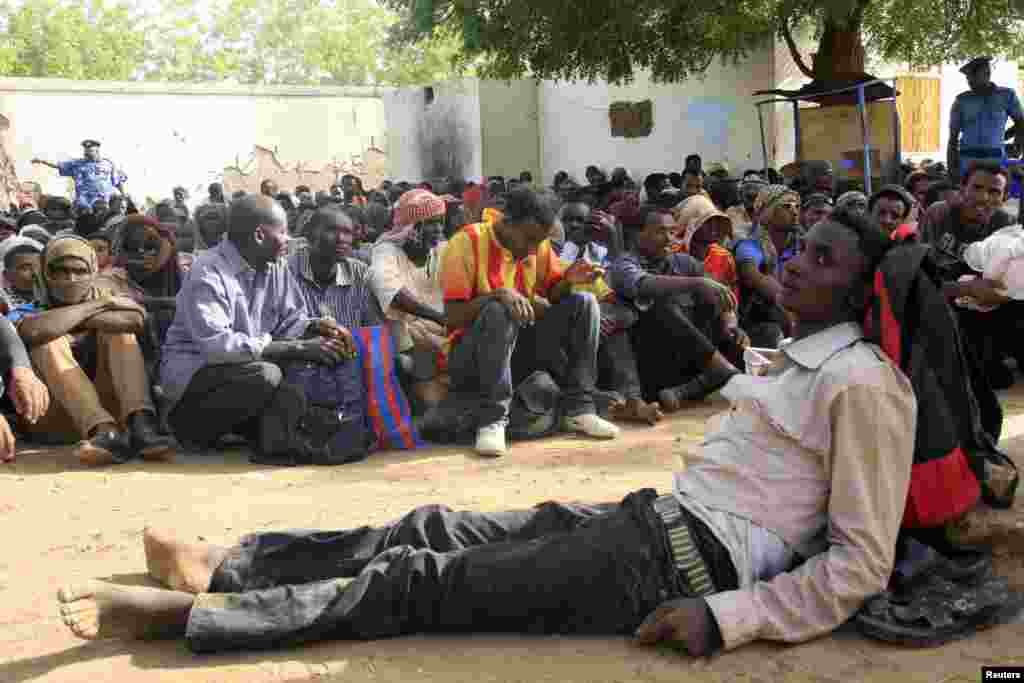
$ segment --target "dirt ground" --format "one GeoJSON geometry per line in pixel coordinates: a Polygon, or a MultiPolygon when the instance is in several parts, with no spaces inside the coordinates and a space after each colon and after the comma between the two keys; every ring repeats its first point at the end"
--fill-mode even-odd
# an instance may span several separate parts
{"type": "MultiPolygon", "coordinates": [[[[96,577],[127,584],[146,584],[141,536],[144,525],[173,526],[183,534],[228,544],[244,532],[292,527],[340,528],[386,521],[421,503],[442,502],[456,508],[497,509],[527,506],[548,499],[594,501],[617,500],[629,491],[646,486],[669,490],[672,472],[683,465],[685,452],[699,441],[705,419],[724,403],[691,411],[655,428],[628,428],[624,438],[607,444],[565,437],[517,446],[503,460],[479,460],[466,450],[437,448],[411,453],[379,453],[364,463],[336,468],[273,469],[249,464],[243,453],[180,456],[174,464],[135,464],[93,472],[76,466],[67,449],[22,452],[14,465],[0,467],[0,531],[5,547],[0,564],[0,683],[20,681],[242,682],[323,680],[440,683],[503,681],[890,681],[931,683],[978,680],[983,664],[1024,665],[1024,619],[939,649],[911,650],[872,643],[847,630],[798,647],[759,643],[707,660],[695,660],[675,653],[636,648],[624,639],[498,635],[471,637],[412,637],[376,642],[333,642],[294,650],[196,657],[179,642],[127,643],[112,641],[89,643],[75,639],[59,620],[54,594],[66,582],[96,577]]],[[[997,553],[1002,570],[1024,588],[1024,502],[991,518],[1005,533],[997,553]]],[[[1024,468],[1024,390],[1023,386],[1002,396],[1008,410],[1003,445],[1024,468]]]]}

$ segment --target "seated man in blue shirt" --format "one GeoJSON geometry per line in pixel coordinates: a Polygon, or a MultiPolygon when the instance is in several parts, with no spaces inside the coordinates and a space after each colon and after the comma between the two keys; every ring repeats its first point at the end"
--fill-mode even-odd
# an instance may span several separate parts
{"type": "Polygon", "coordinates": [[[305,398],[300,390],[283,382],[282,362],[296,360],[335,365],[350,349],[337,322],[310,319],[298,284],[282,261],[288,246],[287,219],[283,208],[267,195],[246,195],[231,204],[226,239],[200,256],[179,293],[175,318],[168,332],[162,357],[161,384],[172,406],[167,418],[179,441],[209,448],[222,436],[237,432],[249,437],[254,447],[251,461],[266,464],[295,464],[309,455],[296,437],[296,425],[305,412],[305,398]]]}
{"type": "Polygon", "coordinates": [[[731,296],[725,288],[704,275],[703,265],[687,254],[671,253],[671,233],[678,228],[670,211],[652,208],[647,210],[641,230],[634,236],[632,248],[616,260],[609,272],[609,281],[618,296],[633,306],[640,314],[639,322],[633,329],[634,346],[640,366],[640,378],[648,397],[656,398],[665,412],[675,412],[686,401],[699,400],[723,386],[738,370],[718,348],[727,349],[738,337],[738,329],[726,329],[722,315],[722,296],[731,296]]]}
{"type": "Polygon", "coordinates": [[[994,85],[991,80],[991,57],[977,57],[959,69],[966,76],[970,90],[959,94],[956,98],[950,112],[950,128],[947,153],[948,169],[954,184],[967,169],[969,163],[976,161],[993,161],[999,163],[1005,161],[1004,133],[1008,119],[1012,119],[1016,126],[1016,144],[1019,149],[1024,143],[1024,111],[1014,89],[994,85]]]}

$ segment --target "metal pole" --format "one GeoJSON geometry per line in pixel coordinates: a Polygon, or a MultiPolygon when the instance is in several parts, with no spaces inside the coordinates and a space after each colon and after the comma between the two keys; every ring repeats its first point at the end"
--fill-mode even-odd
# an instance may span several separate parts
{"type": "Polygon", "coordinates": [[[896,91],[897,79],[892,79],[893,97],[893,120],[895,145],[894,154],[895,162],[889,182],[899,182],[899,170],[902,165],[902,145],[900,119],[897,104],[897,93],[896,91]]]}
{"type": "Polygon", "coordinates": [[[872,193],[872,184],[870,154],[870,140],[866,109],[864,89],[864,84],[857,85],[858,106],[862,131],[862,135],[864,151],[864,169],[865,193],[870,197],[872,193]]]}
{"type": "Polygon", "coordinates": [[[763,160],[763,164],[762,168],[768,168],[767,150],[762,109],[761,105],[759,103],[756,107],[758,115],[760,132],[761,134],[761,143],[763,160]]]}
{"type": "Polygon", "coordinates": [[[800,125],[799,104],[799,100],[793,100],[794,116],[795,144],[795,153],[797,162],[802,162],[803,158],[802,151],[802,143],[800,125]]]}

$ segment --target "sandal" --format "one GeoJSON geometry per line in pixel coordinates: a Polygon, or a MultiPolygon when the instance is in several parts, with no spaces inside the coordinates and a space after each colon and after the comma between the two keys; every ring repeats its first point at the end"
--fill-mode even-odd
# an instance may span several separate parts
{"type": "Polygon", "coordinates": [[[975,560],[952,568],[953,580],[942,575],[952,564],[930,571],[903,590],[886,591],[869,600],[854,618],[855,625],[862,634],[875,639],[912,647],[932,647],[970,636],[980,630],[1013,620],[1024,608],[1024,594],[1010,589],[1006,578],[991,576],[987,564],[975,560]],[[955,578],[956,574],[968,578],[955,578]]]}

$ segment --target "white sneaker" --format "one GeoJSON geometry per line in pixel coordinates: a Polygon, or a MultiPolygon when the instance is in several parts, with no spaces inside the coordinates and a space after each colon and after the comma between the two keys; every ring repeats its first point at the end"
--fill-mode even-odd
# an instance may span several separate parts
{"type": "Polygon", "coordinates": [[[619,436],[620,431],[618,427],[595,414],[584,414],[576,416],[563,418],[563,427],[564,431],[576,432],[599,439],[613,439],[619,436]]]}
{"type": "Polygon", "coordinates": [[[505,424],[502,422],[497,422],[478,429],[475,446],[475,450],[478,455],[489,457],[499,457],[504,455],[507,451],[505,432],[505,424]]]}

